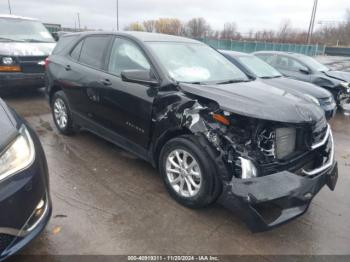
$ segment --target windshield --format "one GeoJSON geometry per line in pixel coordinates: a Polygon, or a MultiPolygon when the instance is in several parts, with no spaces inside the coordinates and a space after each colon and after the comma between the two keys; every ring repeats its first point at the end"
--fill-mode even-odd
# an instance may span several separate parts
{"type": "Polygon", "coordinates": [[[311,57],[305,56],[301,56],[300,59],[304,64],[314,71],[325,72],[330,70],[330,69],[316,60],[311,57]]]}
{"type": "Polygon", "coordinates": [[[184,82],[201,84],[208,83],[215,83],[229,81],[247,81],[249,80],[246,75],[235,66],[222,55],[206,45],[199,43],[162,42],[148,42],[148,44],[151,48],[162,64],[166,69],[171,77],[177,81],[184,82]]]}
{"type": "Polygon", "coordinates": [[[268,64],[259,58],[254,56],[241,56],[239,57],[238,58],[239,62],[248,69],[259,78],[273,78],[282,76],[278,71],[268,64]]]}
{"type": "Polygon", "coordinates": [[[44,26],[41,22],[37,21],[18,19],[10,18],[0,18],[0,41],[8,41],[31,42],[55,42],[51,35],[44,26]]]}

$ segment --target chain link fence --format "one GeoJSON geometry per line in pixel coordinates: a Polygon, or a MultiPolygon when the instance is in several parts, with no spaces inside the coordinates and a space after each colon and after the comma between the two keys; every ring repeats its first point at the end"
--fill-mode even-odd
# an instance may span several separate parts
{"type": "Polygon", "coordinates": [[[325,51],[325,46],[316,44],[317,45],[306,45],[298,44],[280,43],[270,42],[248,41],[225,40],[209,39],[201,39],[199,40],[211,46],[216,49],[229,50],[249,53],[259,51],[279,51],[299,53],[311,56],[324,55],[325,51]]]}

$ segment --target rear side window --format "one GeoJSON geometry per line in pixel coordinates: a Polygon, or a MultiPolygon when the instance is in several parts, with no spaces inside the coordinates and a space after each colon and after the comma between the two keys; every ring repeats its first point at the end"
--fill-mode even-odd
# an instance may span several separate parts
{"type": "Polygon", "coordinates": [[[90,36],[85,38],[80,54],[79,62],[88,65],[97,69],[102,69],[104,65],[105,61],[105,54],[110,40],[110,36],[106,36],[103,35],[99,36],[90,36]]]}
{"type": "Polygon", "coordinates": [[[75,60],[78,61],[80,57],[81,51],[83,44],[84,40],[81,41],[76,45],[71,53],[71,57],[75,60]]]}
{"type": "Polygon", "coordinates": [[[52,53],[54,54],[58,54],[63,52],[67,50],[66,49],[70,47],[71,43],[72,45],[73,43],[79,35],[70,35],[66,36],[62,36],[57,43],[55,48],[54,49],[52,53]]]}

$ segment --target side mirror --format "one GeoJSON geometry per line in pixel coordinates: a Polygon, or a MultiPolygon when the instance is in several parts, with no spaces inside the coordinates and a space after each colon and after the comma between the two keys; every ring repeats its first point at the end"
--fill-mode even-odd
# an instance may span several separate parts
{"type": "Polygon", "coordinates": [[[304,70],[304,68],[300,68],[299,71],[304,74],[308,74],[311,72],[309,70],[305,68],[304,70]]]}
{"type": "Polygon", "coordinates": [[[121,72],[121,77],[123,81],[128,82],[142,84],[152,86],[156,86],[159,84],[158,82],[153,75],[152,71],[148,70],[125,70],[121,72]]]}

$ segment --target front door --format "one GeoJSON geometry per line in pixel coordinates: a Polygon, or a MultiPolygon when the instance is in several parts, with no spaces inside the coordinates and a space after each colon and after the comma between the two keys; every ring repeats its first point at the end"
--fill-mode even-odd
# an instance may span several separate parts
{"type": "Polygon", "coordinates": [[[276,58],[275,62],[276,66],[281,73],[286,76],[299,80],[309,82],[310,80],[310,74],[308,73],[309,69],[304,65],[295,59],[286,56],[278,55],[276,58]]]}
{"type": "Polygon", "coordinates": [[[152,70],[151,64],[142,50],[136,43],[128,39],[120,37],[116,37],[113,42],[109,57],[108,63],[104,77],[105,85],[100,89],[99,94],[100,99],[97,103],[95,114],[98,122],[108,129],[125,138],[135,143],[144,148],[146,148],[149,142],[153,101],[157,92],[156,88],[146,85],[126,82],[121,79],[121,71],[126,70],[152,70]]]}

